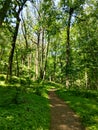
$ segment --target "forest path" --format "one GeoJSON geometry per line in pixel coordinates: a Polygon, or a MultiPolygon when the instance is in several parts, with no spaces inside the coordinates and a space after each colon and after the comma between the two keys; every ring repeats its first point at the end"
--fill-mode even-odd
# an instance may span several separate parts
{"type": "Polygon", "coordinates": [[[49,97],[51,106],[51,121],[50,130],[85,130],[81,123],[79,118],[69,107],[65,102],[58,98],[56,94],[55,95],[55,90],[51,90],[49,93],[49,97]]]}

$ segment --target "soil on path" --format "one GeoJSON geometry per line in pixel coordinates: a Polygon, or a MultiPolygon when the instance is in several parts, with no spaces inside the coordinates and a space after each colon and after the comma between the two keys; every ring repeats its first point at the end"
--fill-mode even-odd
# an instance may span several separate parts
{"type": "Polygon", "coordinates": [[[49,93],[49,97],[51,106],[51,123],[50,130],[85,130],[85,129],[82,125],[79,118],[69,107],[65,102],[58,98],[54,91],[50,91],[49,93]]]}

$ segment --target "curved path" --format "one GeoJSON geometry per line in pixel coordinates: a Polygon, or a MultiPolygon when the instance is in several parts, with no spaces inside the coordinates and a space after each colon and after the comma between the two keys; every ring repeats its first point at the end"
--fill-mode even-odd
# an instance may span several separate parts
{"type": "Polygon", "coordinates": [[[50,130],[85,130],[83,126],[81,125],[79,117],[70,109],[66,103],[57,97],[54,91],[50,91],[49,93],[49,97],[51,106],[51,124],[50,128],[51,126],[50,130]]]}

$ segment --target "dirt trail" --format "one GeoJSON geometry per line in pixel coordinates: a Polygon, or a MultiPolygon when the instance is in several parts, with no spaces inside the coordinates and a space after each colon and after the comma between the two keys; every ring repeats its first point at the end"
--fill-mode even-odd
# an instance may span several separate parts
{"type": "Polygon", "coordinates": [[[66,103],[57,97],[54,91],[50,91],[49,94],[50,101],[51,105],[51,124],[50,128],[51,126],[50,130],[85,130],[83,126],[81,125],[79,117],[70,109],[66,103]]]}

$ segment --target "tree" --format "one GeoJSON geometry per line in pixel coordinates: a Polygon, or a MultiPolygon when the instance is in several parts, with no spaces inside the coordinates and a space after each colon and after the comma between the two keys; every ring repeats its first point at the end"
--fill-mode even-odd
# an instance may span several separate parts
{"type": "Polygon", "coordinates": [[[12,12],[14,11],[14,18],[16,18],[16,22],[15,20],[16,24],[14,28],[13,36],[12,41],[12,46],[9,57],[9,62],[7,76],[7,81],[9,77],[9,74],[11,79],[12,75],[12,66],[14,53],[16,41],[18,33],[19,26],[20,20],[20,16],[19,16],[24,6],[27,1],[28,0],[25,0],[23,1],[18,2],[17,0],[16,5],[15,4],[12,12]],[[17,9],[18,7],[18,11],[17,9]]]}
{"type": "Polygon", "coordinates": [[[68,20],[64,22],[67,24],[66,35],[67,36],[66,39],[66,87],[69,88],[70,82],[70,73],[71,59],[71,50],[70,37],[71,33],[70,35],[71,24],[72,25],[74,21],[72,21],[72,16],[73,18],[75,14],[75,18],[78,14],[80,9],[84,7],[81,6],[83,5],[85,0],[81,1],[80,0],[76,1],[76,0],[75,1],[65,0],[61,0],[61,4],[63,7],[64,12],[67,13],[68,13],[67,19],[68,20]]]}

